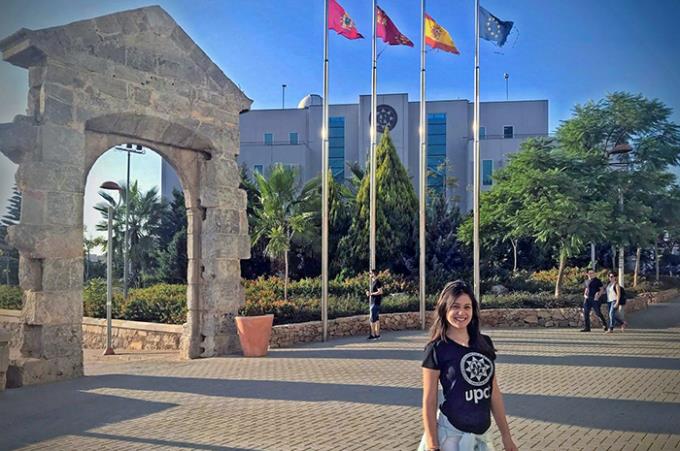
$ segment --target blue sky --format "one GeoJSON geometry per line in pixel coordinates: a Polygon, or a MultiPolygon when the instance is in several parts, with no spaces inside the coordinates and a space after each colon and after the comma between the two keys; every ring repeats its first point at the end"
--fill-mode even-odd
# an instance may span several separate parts
{"type": "MultiPolygon", "coordinates": [[[[482,40],[481,53],[481,100],[505,100],[504,71],[510,74],[510,100],[548,99],[551,132],[569,116],[574,105],[602,97],[611,91],[625,90],[660,99],[674,110],[673,119],[680,123],[680,38],[677,33],[680,5],[678,0],[659,0],[652,4],[636,0],[574,0],[568,1],[517,0],[513,1],[486,0],[481,5],[503,20],[514,20],[516,30],[501,50],[482,40]]],[[[253,109],[281,107],[281,84],[286,83],[286,106],[293,107],[305,94],[322,92],[323,0],[157,0],[160,4],[253,101],[253,109]]],[[[474,0],[427,0],[428,13],[451,33],[462,55],[455,56],[441,52],[427,52],[427,99],[473,98],[474,0]]],[[[338,0],[369,39],[350,41],[330,32],[330,99],[332,103],[354,103],[360,94],[370,93],[370,60],[371,0],[338,0]]],[[[96,1],[92,0],[3,0],[0,18],[0,39],[23,27],[37,29],[153,4],[139,0],[96,1]]],[[[378,93],[407,92],[411,101],[419,98],[419,0],[381,0],[380,5],[403,32],[416,44],[416,48],[386,47],[378,63],[378,93]]],[[[0,122],[8,122],[26,109],[27,71],[0,61],[0,122]]],[[[102,157],[88,179],[86,214],[100,174],[118,181],[124,178],[124,154],[102,157]]],[[[143,174],[141,184],[147,188],[159,183],[159,158],[150,155],[133,162],[133,176],[143,174]]],[[[0,209],[13,183],[14,166],[0,154],[0,209]]]]}

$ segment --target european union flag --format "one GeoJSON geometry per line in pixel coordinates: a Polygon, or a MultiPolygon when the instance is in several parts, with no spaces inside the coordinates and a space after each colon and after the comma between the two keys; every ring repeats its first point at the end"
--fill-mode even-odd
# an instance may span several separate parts
{"type": "Polygon", "coordinates": [[[480,31],[479,32],[481,38],[496,43],[500,48],[505,44],[507,37],[513,26],[513,21],[502,21],[480,6],[479,15],[480,13],[479,22],[480,31]]]}

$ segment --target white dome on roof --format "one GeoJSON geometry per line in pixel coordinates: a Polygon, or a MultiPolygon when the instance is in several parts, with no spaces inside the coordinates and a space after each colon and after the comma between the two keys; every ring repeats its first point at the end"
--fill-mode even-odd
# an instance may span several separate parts
{"type": "Polygon", "coordinates": [[[298,104],[298,108],[302,109],[307,108],[311,106],[322,106],[323,101],[321,96],[316,94],[309,94],[300,100],[298,104]]]}

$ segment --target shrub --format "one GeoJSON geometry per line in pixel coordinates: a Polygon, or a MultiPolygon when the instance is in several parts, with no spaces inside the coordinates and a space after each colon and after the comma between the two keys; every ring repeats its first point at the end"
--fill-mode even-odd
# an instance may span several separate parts
{"type": "Polygon", "coordinates": [[[0,309],[22,309],[22,291],[20,287],[16,286],[4,285],[0,285],[0,309]]]}
{"type": "Polygon", "coordinates": [[[554,308],[577,307],[583,305],[583,298],[581,294],[564,294],[557,298],[554,297],[554,291],[536,293],[526,292],[514,292],[503,295],[483,295],[481,304],[483,309],[512,308],[554,308]]]}
{"type": "MultiPolygon", "coordinates": [[[[106,280],[101,278],[94,278],[85,283],[83,294],[83,310],[84,316],[96,318],[106,318],[106,301],[107,293],[106,280]]],[[[121,318],[121,313],[123,301],[122,293],[114,288],[112,296],[112,318],[121,318]]]]}
{"type": "Polygon", "coordinates": [[[171,324],[183,324],[186,320],[187,303],[186,292],[186,285],[159,284],[149,287],[130,290],[127,302],[123,305],[122,314],[122,318],[129,320],[155,322],[171,324]]]}

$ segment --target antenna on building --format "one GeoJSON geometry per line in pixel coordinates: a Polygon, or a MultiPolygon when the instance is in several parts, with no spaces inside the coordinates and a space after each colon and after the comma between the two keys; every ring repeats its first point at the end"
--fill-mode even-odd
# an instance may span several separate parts
{"type": "Polygon", "coordinates": [[[509,91],[508,87],[509,83],[509,73],[505,72],[507,73],[504,73],[504,77],[506,86],[506,101],[510,100],[509,99],[509,91]]]}

